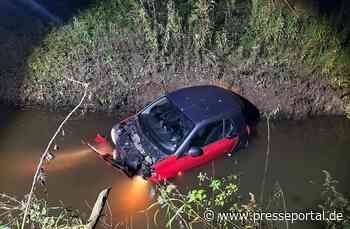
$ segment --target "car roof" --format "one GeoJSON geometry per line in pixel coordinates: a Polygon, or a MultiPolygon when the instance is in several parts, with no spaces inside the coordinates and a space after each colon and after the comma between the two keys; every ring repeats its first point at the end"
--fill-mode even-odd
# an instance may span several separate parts
{"type": "Polygon", "coordinates": [[[190,119],[196,124],[200,123],[204,121],[222,118],[230,116],[242,115],[243,104],[239,96],[230,91],[220,87],[206,85],[208,86],[196,86],[184,88],[174,91],[165,96],[175,105],[190,119]]]}

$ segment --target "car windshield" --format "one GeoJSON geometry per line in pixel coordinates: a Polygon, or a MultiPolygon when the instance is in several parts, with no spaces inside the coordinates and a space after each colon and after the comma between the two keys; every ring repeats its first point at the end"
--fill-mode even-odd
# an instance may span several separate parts
{"type": "Polygon", "coordinates": [[[171,154],[175,152],[178,147],[182,143],[184,139],[190,132],[194,126],[191,120],[190,120],[170,101],[165,97],[164,97],[159,100],[150,106],[145,109],[139,116],[140,124],[142,129],[145,133],[154,143],[162,148],[167,154],[171,154]]]}

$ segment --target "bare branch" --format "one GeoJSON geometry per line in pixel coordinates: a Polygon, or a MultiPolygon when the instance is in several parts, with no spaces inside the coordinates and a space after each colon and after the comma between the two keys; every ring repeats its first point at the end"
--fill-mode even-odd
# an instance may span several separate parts
{"type": "Polygon", "coordinates": [[[265,187],[267,175],[269,167],[269,163],[270,157],[269,158],[270,152],[270,147],[271,149],[270,142],[270,122],[271,114],[269,114],[266,116],[267,128],[267,148],[265,158],[265,162],[264,169],[263,178],[261,186],[260,199],[261,204],[263,205],[264,199],[265,187]]]}
{"type": "Polygon", "coordinates": [[[80,82],[73,79],[65,78],[66,79],[78,84],[84,87],[84,93],[78,105],[74,107],[74,108],[66,117],[61,123],[47,145],[45,150],[43,154],[42,154],[38,164],[36,170],[31,187],[28,198],[25,205],[25,210],[21,227],[21,229],[24,229],[26,221],[26,219],[28,215],[28,210],[29,210],[34,191],[40,171],[50,148],[58,134],[59,134],[65,124],[70,118],[77,109],[81,106],[84,101],[87,94],[88,88],[88,84],[86,83],[80,82]]]}

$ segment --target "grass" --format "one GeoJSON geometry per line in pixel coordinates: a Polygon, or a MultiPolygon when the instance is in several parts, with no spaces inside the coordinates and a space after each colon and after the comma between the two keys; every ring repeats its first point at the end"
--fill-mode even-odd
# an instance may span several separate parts
{"type": "MultiPolygon", "coordinates": [[[[156,208],[153,219],[155,225],[159,225],[159,217],[165,217],[165,228],[177,228],[179,224],[184,228],[188,229],[200,227],[205,228],[263,228],[267,229],[272,228],[289,228],[291,224],[290,220],[283,221],[279,220],[276,221],[264,219],[256,221],[248,217],[259,212],[268,212],[273,213],[290,212],[287,205],[285,193],[277,181],[268,200],[264,203],[257,201],[253,193],[242,193],[240,186],[240,177],[235,175],[230,175],[226,177],[216,178],[200,173],[197,178],[199,183],[188,190],[180,190],[172,184],[158,187],[159,195],[157,199],[147,210],[156,208]],[[218,215],[225,212],[226,216],[218,215]]],[[[325,177],[321,192],[319,204],[313,212],[319,214],[324,211],[326,216],[333,212],[342,213],[342,221],[329,220],[317,222],[324,228],[330,229],[337,228],[348,228],[350,225],[350,202],[344,195],[336,190],[336,181],[327,171],[323,171],[325,177]]]]}
{"type": "Polygon", "coordinates": [[[278,5],[272,6],[260,0],[254,0],[253,14],[251,27],[254,33],[253,39],[262,45],[265,51],[267,58],[277,57],[281,60],[286,60],[287,64],[292,65],[296,63],[303,64],[304,68],[328,77],[333,86],[339,88],[349,88],[350,70],[350,47],[346,41],[350,36],[350,34],[340,31],[333,23],[329,16],[324,15],[314,16],[305,16],[293,14],[290,10],[287,5],[278,5]]]}
{"type": "Polygon", "coordinates": [[[255,222],[247,221],[224,220],[219,222],[207,215],[209,210],[215,210],[215,212],[231,212],[247,214],[258,211],[259,209],[253,194],[249,192],[249,198],[244,197],[240,191],[239,181],[239,177],[235,175],[231,175],[223,178],[217,178],[211,177],[201,172],[198,176],[198,183],[195,188],[191,189],[187,192],[181,191],[175,186],[170,184],[166,186],[159,186],[159,195],[156,202],[149,206],[148,210],[157,207],[159,207],[154,214],[154,221],[155,225],[158,225],[158,218],[160,214],[159,212],[161,208],[165,214],[165,220],[167,228],[177,227],[178,224],[183,225],[183,228],[192,228],[198,226],[205,228],[217,228],[218,224],[222,224],[220,228],[229,228],[233,227],[238,228],[249,228],[257,226],[255,222]]]}
{"type": "Polygon", "coordinates": [[[292,69],[301,66],[305,75],[319,75],[320,80],[327,79],[333,87],[350,91],[350,48],[346,41],[350,36],[333,25],[330,17],[325,15],[313,16],[298,15],[285,1],[239,0],[171,0],[166,2],[157,0],[147,1],[126,0],[107,0],[96,4],[93,8],[86,10],[63,26],[52,30],[40,46],[35,49],[28,61],[26,85],[30,85],[26,95],[34,100],[38,97],[37,88],[41,88],[43,94],[51,95],[53,101],[62,99],[63,91],[59,88],[69,89],[69,85],[62,80],[63,75],[77,80],[94,82],[96,89],[90,97],[102,106],[116,107],[121,105],[125,99],[118,101],[112,98],[124,98],[128,95],[135,93],[136,86],[150,79],[155,80],[164,86],[173,76],[180,73],[187,77],[195,72],[203,77],[218,79],[222,77],[223,70],[238,62],[244,63],[253,58],[262,63],[284,65],[292,69]],[[244,54],[241,59],[239,54],[242,50],[244,54]]]}
{"type": "MultiPolygon", "coordinates": [[[[62,206],[53,207],[48,205],[47,201],[44,199],[39,199],[34,196],[27,220],[30,224],[32,228],[53,229],[84,228],[84,225],[79,212],[62,206]]],[[[24,201],[19,200],[14,197],[4,194],[0,194],[0,229],[21,228],[21,224],[25,206],[24,205],[24,201]]]]}
{"type": "Polygon", "coordinates": [[[157,59],[166,59],[173,55],[183,56],[186,51],[204,52],[213,48],[224,49],[230,47],[229,43],[234,43],[237,47],[239,23],[243,28],[244,24],[237,22],[234,31],[229,21],[237,21],[229,18],[229,14],[240,12],[231,1],[223,1],[219,2],[202,0],[198,1],[170,1],[166,4],[159,1],[137,1],[125,1],[111,0],[98,3],[95,7],[84,12],[62,27],[53,30],[31,56],[28,62],[29,77],[36,82],[59,79],[67,66],[87,59],[92,61],[101,58],[102,64],[113,63],[112,68],[118,68],[116,61],[117,52],[121,52],[120,48],[114,44],[120,42],[140,42],[139,50],[134,50],[140,52],[145,56],[152,56],[157,59]],[[135,36],[141,39],[136,40],[135,36]],[[95,55],[94,51],[99,53],[95,55]]]}
{"type": "MultiPolygon", "coordinates": [[[[350,90],[350,46],[347,41],[350,37],[349,32],[343,31],[335,26],[331,16],[327,15],[310,16],[298,15],[290,9],[288,5],[284,4],[268,4],[269,1],[253,0],[251,27],[251,33],[247,43],[251,45],[260,45],[262,48],[263,57],[272,64],[287,64],[292,70],[294,66],[302,66],[307,74],[319,75],[320,79],[327,79],[334,88],[341,89],[346,92],[350,90]]],[[[347,107],[349,107],[348,100],[344,100],[347,107]]],[[[349,114],[348,108],[346,112],[349,114]]]]}
{"type": "Polygon", "coordinates": [[[327,213],[336,212],[343,214],[343,219],[341,222],[331,221],[326,222],[326,228],[350,228],[350,200],[348,199],[341,193],[336,190],[336,184],[339,182],[333,178],[329,172],[324,170],[325,179],[323,185],[323,189],[321,193],[322,203],[318,207],[322,210],[327,213]]]}

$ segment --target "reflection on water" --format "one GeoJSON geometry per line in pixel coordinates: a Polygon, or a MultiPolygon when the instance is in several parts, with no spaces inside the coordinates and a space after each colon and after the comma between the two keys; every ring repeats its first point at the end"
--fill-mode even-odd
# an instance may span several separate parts
{"type": "MultiPolygon", "coordinates": [[[[60,151],[53,155],[56,155],[52,161],[46,162],[44,167],[47,172],[60,172],[71,169],[76,168],[77,166],[85,161],[89,160],[87,156],[93,152],[87,147],[81,147],[74,150],[70,150],[60,151]]],[[[20,158],[12,165],[10,169],[15,170],[18,176],[27,176],[32,177],[35,171],[38,162],[28,156],[20,158]]]]}
{"type": "Polygon", "coordinates": [[[150,202],[150,197],[149,192],[150,194],[151,183],[147,181],[140,177],[135,177],[135,178],[122,181],[123,182],[117,182],[113,184],[111,194],[111,200],[110,204],[116,208],[121,207],[123,208],[124,213],[128,214],[137,212],[145,209],[150,202]]]}
{"type": "MultiPolygon", "coordinates": [[[[93,205],[99,192],[104,188],[113,186],[108,200],[115,222],[126,222],[134,228],[145,228],[147,221],[153,221],[151,214],[148,219],[141,211],[147,207],[151,201],[149,196],[151,184],[140,178],[131,179],[109,167],[92,152],[86,145],[82,144],[82,140],[93,140],[96,133],[106,134],[119,117],[110,117],[99,114],[89,114],[81,119],[70,120],[65,128],[66,136],[60,136],[55,143],[61,147],[56,153],[56,159],[45,165],[48,172],[48,180],[47,185],[49,202],[56,205],[61,201],[68,206],[79,209],[89,216],[90,210],[86,204],[93,205]]],[[[342,118],[332,117],[301,121],[292,121],[272,122],[271,127],[271,158],[267,184],[271,188],[276,181],[280,184],[287,198],[287,209],[292,210],[299,210],[314,209],[319,198],[320,184],[322,177],[321,169],[329,170],[339,181],[339,190],[348,194],[350,190],[348,166],[350,159],[348,151],[350,147],[350,121],[342,118]]],[[[53,113],[29,111],[0,113],[0,192],[10,193],[21,197],[29,189],[32,176],[43,149],[57,127],[58,121],[62,119],[62,115],[53,113]]],[[[177,177],[174,181],[180,189],[186,190],[196,183],[196,177],[201,170],[219,177],[232,173],[241,174],[241,186],[243,193],[259,193],[266,149],[266,126],[263,122],[259,125],[257,135],[251,139],[249,147],[236,153],[231,157],[222,158],[215,161],[215,166],[209,165],[189,171],[177,177]]],[[[302,228],[300,225],[291,225],[290,228],[302,228]]],[[[303,228],[312,228],[309,224],[303,228]]]]}
{"type": "Polygon", "coordinates": [[[60,171],[71,169],[76,167],[83,162],[89,159],[87,156],[93,152],[88,148],[86,147],[81,147],[79,148],[67,151],[59,152],[56,153],[57,155],[53,160],[48,163],[47,164],[46,169],[47,167],[48,172],[62,172],[60,171]]]}

